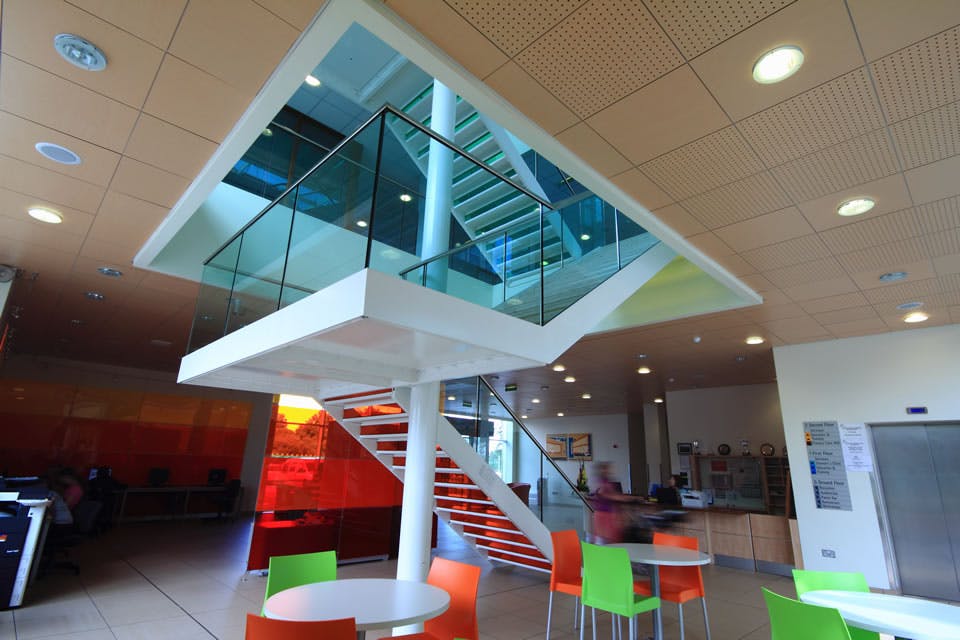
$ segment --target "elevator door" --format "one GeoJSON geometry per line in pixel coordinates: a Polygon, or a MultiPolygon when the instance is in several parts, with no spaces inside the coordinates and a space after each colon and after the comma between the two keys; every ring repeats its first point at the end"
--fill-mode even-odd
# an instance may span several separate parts
{"type": "Polygon", "coordinates": [[[960,425],[896,425],[873,427],[873,434],[878,466],[902,590],[905,594],[956,601],[960,601],[960,477],[957,461],[960,457],[960,425]]]}

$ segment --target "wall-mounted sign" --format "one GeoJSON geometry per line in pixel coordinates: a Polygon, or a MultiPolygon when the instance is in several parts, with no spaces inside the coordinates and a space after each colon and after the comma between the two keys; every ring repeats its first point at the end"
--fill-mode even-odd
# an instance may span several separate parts
{"type": "Polygon", "coordinates": [[[871,452],[867,440],[866,428],[864,424],[840,424],[839,429],[844,461],[847,472],[872,472],[874,466],[871,452]]]}
{"type": "Polygon", "coordinates": [[[924,406],[911,406],[906,408],[906,413],[909,415],[921,415],[928,414],[928,409],[924,406]]]}
{"type": "Polygon", "coordinates": [[[505,392],[512,392],[517,390],[518,386],[517,384],[513,383],[511,384],[506,384],[504,388],[505,392]]]}
{"type": "Polygon", "coordinates": [[[808,458],[816,505],[818,509],[852,510],[852,506],[839,426],[836,421],[826,421],[822,422],[803,422],[808,458]]]}

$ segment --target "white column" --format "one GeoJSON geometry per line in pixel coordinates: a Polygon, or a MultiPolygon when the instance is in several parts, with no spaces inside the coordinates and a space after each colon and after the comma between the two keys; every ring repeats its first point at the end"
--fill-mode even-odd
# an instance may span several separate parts
{"type": "MultiPolygon", "coordinates": [[[[429,149],[422,238],[422,257],[426,259],[446,251],[449,247],[452,201],[453,151],[444,145],[431,139],[429,149]]],[[[432,96],[431,129],[449,140],[454,140],[456,119],[456,94],[439,81],[434,80],[432,96]]],[[[447,259],[441,259],[427,268],[427,286],[442,291],[446,289],[447,259]]]]}
{"type": "MultiPolygon", "coordinates": [[[[433,493],[435,476],[437,432],[439,416],[440,382],[417,384],[411,388],[408,422],[408,434],[405,465],[397,580],[425,581],[429,569],[434,497],[433,493]]],[[[397,635],[422,631],[422,625],[412,625],[394,630],[397,635]]]]}

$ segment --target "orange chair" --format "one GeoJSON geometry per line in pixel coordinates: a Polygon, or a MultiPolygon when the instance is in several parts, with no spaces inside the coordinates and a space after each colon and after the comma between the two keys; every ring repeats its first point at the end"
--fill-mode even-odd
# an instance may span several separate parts
{"type": "Polygon", "coordinates": [[[327,640],[356,640],[357,632],[354,618],[323,621],[292,621],[271,619],[248,613],[246,623],[245,640],[316,640],[320,638],[327,640]]]}
{"type": "Polygon", "coordinates": [[[554,591],[575,596],[574,617],[574,629],[577,629],[577,615],[579,608],[579,600],[582,595],[582,552],[579,538],[576,530],[564,530],[551,533],[553,552],[553,562],[549,588],[550,594],[549,598],[546,640],[550,639],[554,591]]]}
{"type": "MultiPolygon", "coordinates": [[[[701,568],[697,566],[684,567],[669,566],[661,566],[659,570],[660,580],[660,597],[662,601],[678,603],[680,636],[681,640],[684,638],[683,612],[682,607],[683,603],[699,597],[702,602],[706,639],[710,640],[710,633],[701,568]]],[[[653,538],[653,544],[673,546],[695,550],[699,550],[697,538],[655,532],[653,538]]],[[[636,583],[636,592],[647,596],[652,594],[649,582],[636,583]]]]}
{"type": "Polygon", "coordinates": [[[477,598],[481,569],[476,566],[453,561],[437,557],[433,560],[427,579],[427,583],[445,590],[451,595],[450,607],[442,614],[425,622],[423,633],[396,636],[391,640],[479,640],[477,609],[477,598]]]}

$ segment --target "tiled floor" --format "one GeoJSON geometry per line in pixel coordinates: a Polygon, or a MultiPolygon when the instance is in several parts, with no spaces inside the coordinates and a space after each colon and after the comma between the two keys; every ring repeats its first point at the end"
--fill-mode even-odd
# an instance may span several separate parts
{"type": "MultiPolygon", "coordinates": [[[[0,640],[54,639],[65,640],[242,639],[246,613],[260,610],[266,578],[244,572],[252,523],[242,520],[235,523],[171,523],[124,525],[78,549],[82,575],[50,574],[30,589],[25,606],[12,612],[0,612],[0,640]]],[[[548,593],[548,575],[507,567],[493,568],[446,527],[442,527],[438,555],[484,566],[478,605],[482,640],[544,639],[548,593]]],[[[767,640],[770,636],[759,586],[763,585],[785,594],[793,594],[792,582],[779,577],[707,566],[705,574],[711,630],[714,640],[767,640]]],[[[555,600],[552,639],[564,640],[580,636],[573,633],[573,599],[559,594],[555,600]]],[[[338,577],[394,577],[396,561],[340,566],[338,577]]],[[[686,614],[686,639],[703,640],[704,629],[698,603],[689,603],[686,614]]],[[[664,604],[665,635],[668,640],[679,638],[676,605],[664,604]]],[[[598,617],[598,638],[610,637],[609,616],[598,617]]],[[[641,621],[641,630],[652,628],[649,616],[641,621]]],[[[388,632],[367,634],[370,639],[390,636],[388,632]]]]}

